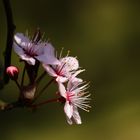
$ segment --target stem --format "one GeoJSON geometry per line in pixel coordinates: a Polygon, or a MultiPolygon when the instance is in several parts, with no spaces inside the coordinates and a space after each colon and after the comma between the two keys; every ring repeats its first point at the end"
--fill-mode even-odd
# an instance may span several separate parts
{"type": "Polygon", "coordinates": [[[16,84],[19,89],[20,90],[21,90],[21,86],[19,84],[17,80],[14,80],[16,84]]]}
{"type": "Polygon", "coordinates": [[[16,102],[8,103],[8,104],[4,106],[3,111],[8,111],[18,107],[20,106],[18,105],[19,103],[17,100],[16,102]]]}
{"type": "Polygon", "coordinates": [[[54,80],[55,79],[51,79],[42,89],[37,95],[34,100],[33,102],[35,102],[41,95],[45,90],[54,80]]]}
{"type": "Polygon", "coordinates": [[[25,71],[26,69],[24,64],[23,74],[22,75],[21,84],[21,88],[23,86],[24,82],[25,71]]]}
{"type": "Polygon", "coordinates": [[[6,73],[6,69],[9,65],[10,67],[11,61],[11,53],[12,49],[13,41],[14,32],[16,27],[14,24],[12,12],[10,1],[11,0],[3,0],[3,3],[6,15],[7,21],[7,35],[6,48],[4,54],[4,62],[5,60],[4,65],[4,81],[6,85],[9,81],[9,78],[7,74],[6,73]]]}
{"type": "Polygon", "coordinates": [[[53,99],[48,100],[35,104],[30,106],[30,107],[35,108],[39,107],[40,106],[44,105],[48,103],[55,102],[59,101],[59,98],[55,98],[53,99]]]}
{"type": "Polygon", "coordinates": [[[24,103],[19,100],[16,101],[11,103],[6,104],[3,108],[2,110],[5,111],[11,110],[15,108],[20,108],[25,107],[25,104],[22,104],[24,103]]]}
{"type": "Polygon", "coordinates": [[[46,71],[44,71],[36,81],[37,85],[38,85],[42,78],[46,75],[46,71]]]}

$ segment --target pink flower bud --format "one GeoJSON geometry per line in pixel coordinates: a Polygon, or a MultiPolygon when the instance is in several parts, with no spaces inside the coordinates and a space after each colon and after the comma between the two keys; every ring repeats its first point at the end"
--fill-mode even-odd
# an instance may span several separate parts
{"type": "Polygon", "coordinates": [[[13,80],[17,80],[19,72],[18,68],[14,66],[9,66],[8,68],[7,66],[6,72],[11,79],[13,80]]]}

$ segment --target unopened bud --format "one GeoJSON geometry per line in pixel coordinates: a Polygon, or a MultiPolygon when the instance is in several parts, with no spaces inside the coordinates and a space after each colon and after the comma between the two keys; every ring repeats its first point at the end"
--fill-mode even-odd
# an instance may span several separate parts
{"type": "Polygon", "coordinates": [[[18,68],[14,66],[9,66],[8,68],[7,66],[6,72],[11,79],[13,80],[17,80],[19,72],[18,68]]]}

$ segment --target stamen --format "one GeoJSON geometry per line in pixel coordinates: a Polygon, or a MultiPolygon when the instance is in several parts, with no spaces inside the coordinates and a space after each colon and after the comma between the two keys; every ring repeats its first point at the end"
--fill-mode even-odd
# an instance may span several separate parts
{"type": "Polygon", "coordinates": [[[89,98],[87,98],[91,95],[89,94],[85,96],[83,96],[87,93],[83,92],[82,93],[74,94],[75,93],[71,94],[73,93],[69,94],[69,96],[68,100],[70,100],[72,104],[76,106],[85,111],[89,112],[88,108],[92,108],[91,107],[89,104],[89,103],[91,99],[89,98]],[[71,95],[73,96],[70,96],[71,95]]]}
{"type": "Polygon", "coordinates": [[[62,58],[62,54],[64,49],[63,47],[60,52],[59,59],[62,58]]]}
{"type": "Polygon", "coordinates": [[[28,30],[29,29],[26,29],[25,34],[28,38],[29,33],[28,30]]]}
{"type": "Polygon", "coordinates": [[[69,51],[68,49],[66,57],[68,57],[70,53],[70,49],[69,51]]]}
{"type": "Polygon", "coordinates": [[[40,28],[37,28],[32,38],[32,42],[36,44],[39,42],[42,36],[42,34],[40,30],[40,28]]]}
{"type": "Polygon", "coordinates": [[[61,73],[63,69],[66,64],[65,62],[58,70],[58,74],[60,74],[61,73]]]}
{"type": "Polygon", "coordinates": [[[48,39],[44,42],[49,43],[50,39],[49,37],[48,39]]]}
{"type": "Polygon", "coordinates": [[[43,32],[41,38],[41,40],[43,40],[45,35],[45,32],[43,32]]]}
{"type": "Polygon", "coordinates": [[[82,105],[76,104],[75,103],[76,106],[83,110],[87,112],[88,112],[90,111],[86,108],[81,106],[82,105]]]}

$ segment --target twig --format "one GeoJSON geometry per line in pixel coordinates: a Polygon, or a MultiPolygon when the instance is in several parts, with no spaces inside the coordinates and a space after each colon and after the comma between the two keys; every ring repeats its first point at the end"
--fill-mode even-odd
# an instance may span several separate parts
{"type": "Polygon", "coordinates": [[[19,84],[17,80],[15,80],[15,82],[19,90],[21,90],[21,86],[19,84]]]}
{"type": "Polygon", "coordinates": [[[6,85],[9,81],[9,78],[7,74],[6,73],[6,69],[9,65],[10,67],[11,61],[11,54],[13,42],[13,38],[15,29],[16,28],[14,24],[12,12],[10,1],[11,0],[3,0],[3,3],[6,15],[7,21],[7,35],[6,48],[4,54],[4,62],[5,60],[4,65],[4,81],[6,85]]]}
{"type": "Polygon", "coordinates": [[[59,98],[55,98],[53,99],[48,100],[35,104],[34,104],[29,107],[36,108],[40,106],[44,105],[48,103],[55,102],[59,101],[59,98]]]}
{"type": "Polygon", "coordinates": [[[46,74],[46,71],[44,71],[36,81],[37,86],[39,83],[46,74]]]}
{"type": "Polygon", "coordinates": [[[21,82],[21,87],[23,87],[24,82],[25,70],[26,70],[25,65],[24,65],[22,77],[21,82]]]}

